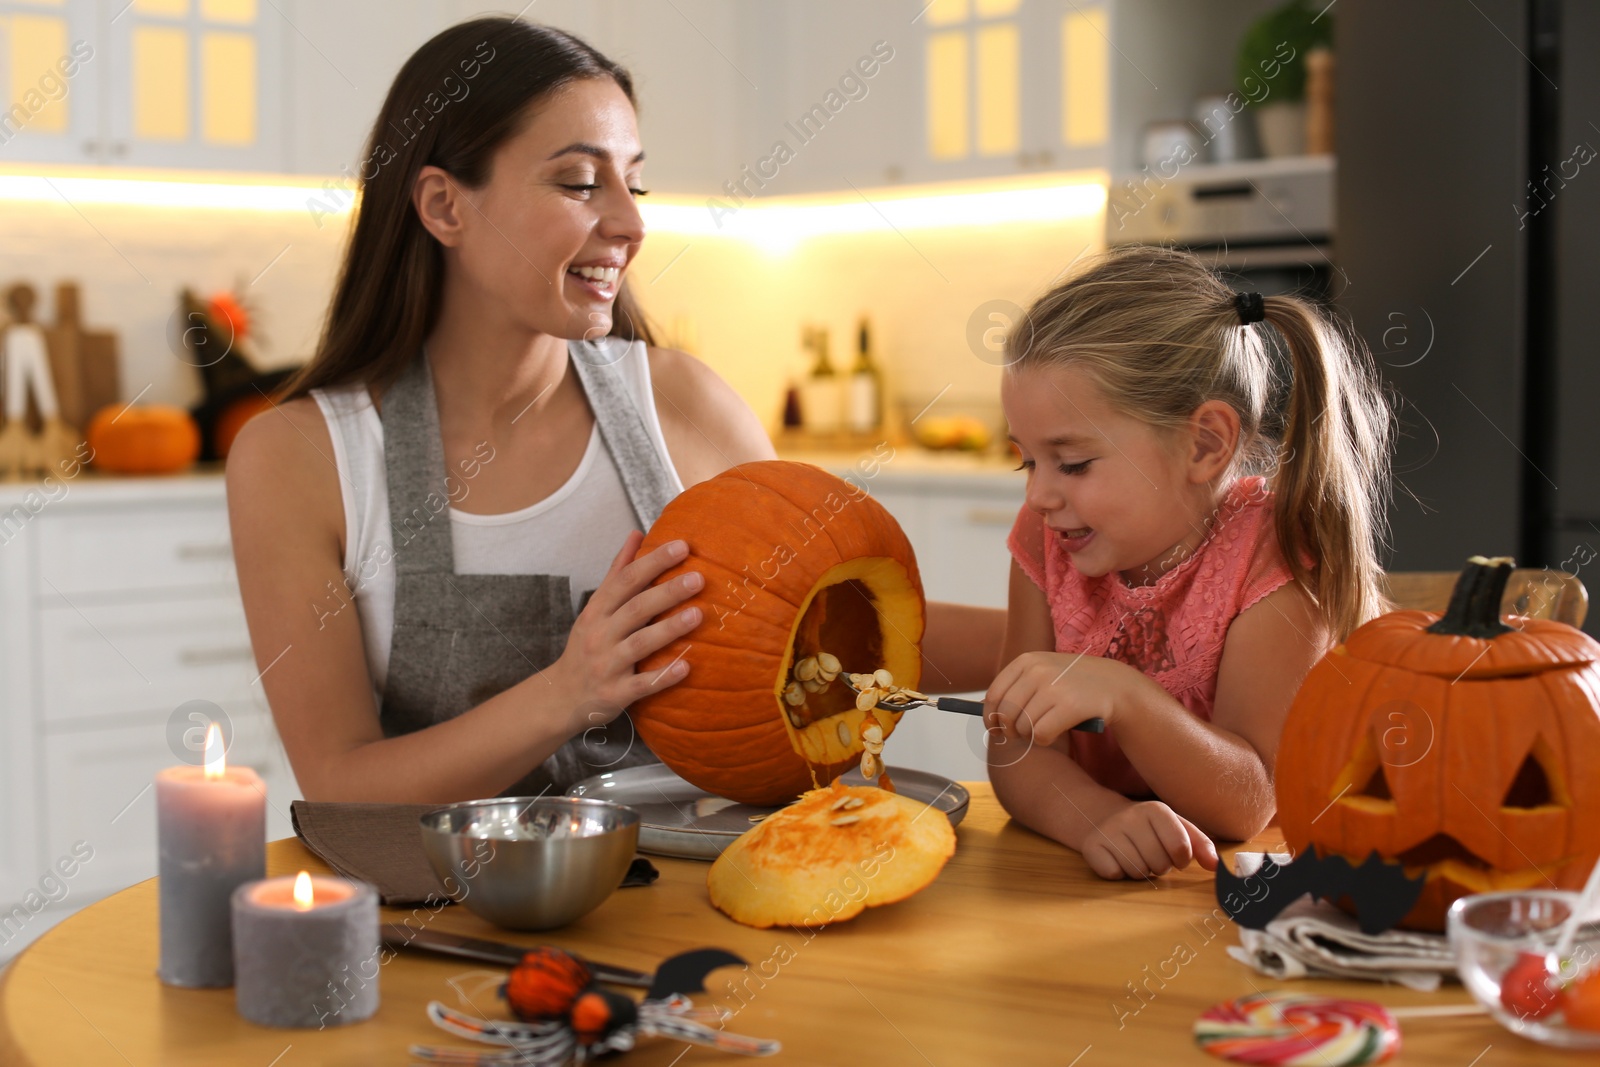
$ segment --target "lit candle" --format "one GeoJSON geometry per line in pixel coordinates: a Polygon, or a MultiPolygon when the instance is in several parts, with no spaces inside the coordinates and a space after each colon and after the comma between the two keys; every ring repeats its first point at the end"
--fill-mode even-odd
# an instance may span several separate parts
{"type": "Polygon", "coordinates": [[[250,768],[226,767],[220,731],[214,722],[207,729],[203,766],[180,766],[159,771],[155,783],[158,816],[160,947],[159,978],[166,984],[191,987],[223,987],[233,984],[230,896],[239,885],[265,876],[266,792],[259,776],[250,768]]]}
{"type": "Polygon", "coordinates": [[[240,886],[232,896],[236,1007],[242,1017],[263,1026],[328,1028],[369,1019],[377,1011],[380,952],[378,900],[375,888],[365,883],[330,877],[313,877],[303,870],[297,876],[276,878],[240,886]]]}

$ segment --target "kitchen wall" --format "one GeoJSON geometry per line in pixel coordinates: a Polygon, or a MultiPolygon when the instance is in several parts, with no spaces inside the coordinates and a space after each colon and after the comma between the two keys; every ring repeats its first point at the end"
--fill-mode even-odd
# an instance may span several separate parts
{"type": "MultiPolygon", "coordinates": [[[[827,324],[837,365],[848,361],[858,315],[871,315],[892,398],[903,395],[913,414],[943,390],[937,410],[966,410],[997,419],[998,368],[976,357],[966,341],[969,319],[986,302],[1001,298],[1024,304],[1077,256],[1101,245],[1102,215],[1093,213],[1062,221],[818,236],[780,253],[743,240],[659,232],[648,238],[631,274],[646,311],[669,338],[695,351],[733,384],[769,426],[777,426],[785,378],[807,369],[798,343],[802,323],[827,324]]],[[[59,280],[79,280],[88,324],[116,330],[121,339],[123,397],[186,405],[199,398],[199,372],[186,361],[170,327],[179,288],[187,284],[204,293],[234,285],[259,307],[259,361],[265,369],[303,361],[313,350],[337,267],[349,215],[326,217],[320,230],[307,213],[80,204],[18,204],[0,214],[1,285],[25,279],[42,290],[39,318],[53,317],[53,287],[59,280]]]]}
{"type": "Polygon", "coordinates": [[[967,341],[969,322],[985,303],[1003,299],[1024,305],[1081,253],[1101,247],[1102,218],[1097,214],[1067,221],[815,237],[788,252],[773,253],[743,242],[664,235],[647,241],[633,274],[648,313],[675,339],[683,339],[735,386],[770,427],[778,422],[785,378],[808,370],[799,342],[802,323],[827,325],[835,366],[846,370],[854,348],[856,319],[870,315],[891,401],[901,398],[913,414],[943,392],[936,410],[965,410],[998,421],[998,367],[977,357],[967,341]],[[680,318],[689,319],[688,338],[678,338],[680,318]]]}
{"type": "Polygon", "coordinates": [[[54,320],[54,286],[63,280],[80,283],[83,319],[90,328],[115,330],[120,340],[122,398],[186,406],[200,399],[200,372],[184,359],[178,333],[172,326],[179,290],[186,285],[205,295],[231,286],[259,305],[260,359],[263,369],[302,361],[313,348],[332,285],[345,228],[344,217],[326,220],[319,230],[309,214],[78,203],[9,203],[0,214],[0,288],[25,280],[41,291],[36,319],[54,320]]]}

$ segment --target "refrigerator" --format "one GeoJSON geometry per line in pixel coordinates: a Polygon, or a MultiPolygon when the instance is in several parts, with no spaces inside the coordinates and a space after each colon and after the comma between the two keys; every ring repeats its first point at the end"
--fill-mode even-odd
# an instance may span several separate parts
{"type": "MultiPolygon", "coordinates": [[[[1557,567],[1578,575],[1593,594],[1600,593],[1600,467],[1594,442],[1600,422],[1600,341],[1593,324],[1600,297],[1600,109],[1600,4],[1589,0],[1343,0],[1335,10],[1338,75],[1334,259],[1345,277],[1334,297],[1372,347],[1400,420],[1389,566],[1402,570],[1456,570],[1469,555],[1515,555],[1519,566],[1557,567]]],[[[1600,635],[1600,612],[1591,611],[1584,629],[1600,635]]]]}

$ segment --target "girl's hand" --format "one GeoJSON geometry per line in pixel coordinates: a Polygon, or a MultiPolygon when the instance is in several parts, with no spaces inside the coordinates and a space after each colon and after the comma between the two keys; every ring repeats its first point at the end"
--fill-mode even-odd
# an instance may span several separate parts
{"type": "Polygon", "coordinates": [[[1107,817],[1084,842],[1082,853],[1085,860],[1098,875],[1105,879],[1144,878],[1162,875],[1173,869],[1186,867],[1196,858],[1205,870],[1216,871],[1219,860],[1214,843],[1191,822],[1160,801],[1144,801],[1131,803],[1107,817]]]}
{"type": "Polygon", "coordinates": [[[1001,671],[986,693],[984,719],[986,726],[1001,728],[1005,736],[1029,739],[1036,745],[1051,745],[1076,724],[1098,716],[1110,724],[1134,687],[1151,683],[1147,677],[1126,664],[1093,656],[1050,652],[1029,652],[1019,656],[1001,671]]]}
{"type": "Polygon", "coordinates": [[[550,669],[571,690],[574,729],[595,727],[610,721],[633,702],[678,683],[689,674],[689,663],[682,657],[659,671],[637,673],[635,664],[693,629],[701,621],[702,611],[694,606],[656,623],[650,621],[694,595],[705,583],[701,573],[690,571],[654,588],[650,583],[688,556],[688,545],[680,540],[664,544],[645,556],[634,559],[644,535],[633,530],[575,622],[562,655],[550,669]]]}

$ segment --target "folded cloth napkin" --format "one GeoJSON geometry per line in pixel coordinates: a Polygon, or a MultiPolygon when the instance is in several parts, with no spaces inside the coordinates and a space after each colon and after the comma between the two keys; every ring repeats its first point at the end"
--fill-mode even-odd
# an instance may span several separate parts
{"type": "Polygon", "coordinates": [[[1428,993],[1437,989],[1443,977],[1455,975],[1455,958],[1444,935],[1394,929],[1375,936],[1363,933],[1354,919],[1329,903],[1306,897],[1289,906],[1262,930],[1239,927],[1240,945],[1226,947],[1232,957],[1275,979],[1331,977],[1393,982],[1428,993]]]}
{"type": "MultiPolygon", "coordinates": [[[[383,905],[390,906],[437,902],[446,897],[445,889],[423,850],[418,822],[421,816],[439,805],[312,802],[297,800],[291,804],[291,819],[297,835],[307,848],[341,876],[374,884],[383,905]]],[[[636,857],[621,885],[625,887],[652,884],[660,874],[646,858],[636,857]]]]}

